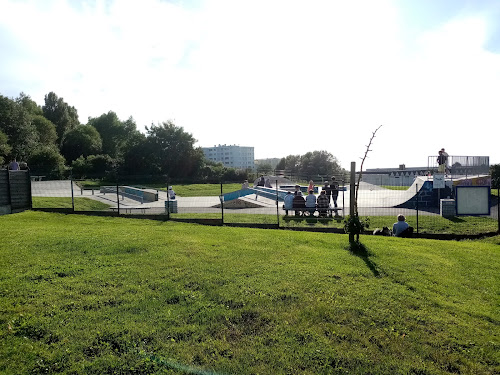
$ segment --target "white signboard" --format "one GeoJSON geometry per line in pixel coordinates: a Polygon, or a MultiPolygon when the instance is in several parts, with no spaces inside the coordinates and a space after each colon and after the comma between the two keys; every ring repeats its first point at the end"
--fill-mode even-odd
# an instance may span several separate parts
{"type": "Polygon", "coordinates": [[[457,215],[490,215],[490,186],[457,186],[456,193],[456,203],[457,215]]]}
{"type": "Polygon", "coordinates": [[[433,177],[433,189],[438,189],[445,188],[445,175],[443,174],[435,174],[433,177]]]}

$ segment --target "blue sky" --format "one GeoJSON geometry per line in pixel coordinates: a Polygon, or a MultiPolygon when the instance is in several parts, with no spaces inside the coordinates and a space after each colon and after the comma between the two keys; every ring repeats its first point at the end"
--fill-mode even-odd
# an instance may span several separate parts
{"type": "Polygon", "coordinates": [[[24,1],[0,0],[0,94],[15,98],[23,91],[39,104],[43,104],[44,95],[52,91],[78,110],[81,123],[112,109],[123,119],[134,116],[140,129],[152,123],[171,120],[195,136],[199,145],[232,144],[255,147],[256,158],[279,157],[316,150],[328,150],[348,169],[350,161],[360,161],[373,130],[381,125],[365,168],[427,165],[427,158],[444,146],[450,155],[490,156],[490,163],[500,163],[499,131],[500,115],[500,0],[355,0],[351,1],[239,0],[188,1],[130,0],[89,1],[53,0],[24,1]]]}

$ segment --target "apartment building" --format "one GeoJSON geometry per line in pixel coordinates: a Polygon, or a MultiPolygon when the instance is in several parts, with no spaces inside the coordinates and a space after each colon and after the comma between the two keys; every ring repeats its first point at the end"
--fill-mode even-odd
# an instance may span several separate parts
{"type": "Polygon", "coordinates": [[[247,169],[255,170],[254,155],[254,147],[245,147],[234,145],[217,145],[219,146],[207,147],[202,147],[206,159],[222,164],[227,167],[246,170],[247,169]]]}

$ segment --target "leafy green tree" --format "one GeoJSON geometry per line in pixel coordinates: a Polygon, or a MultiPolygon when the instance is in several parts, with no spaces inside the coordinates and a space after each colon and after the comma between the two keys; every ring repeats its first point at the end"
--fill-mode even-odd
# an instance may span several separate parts
{"type": "Polygon", "coordinates": [[[299,172],[300,166],[300,155],[289,155],[286,157],[281,159],[277,166],[276,167],[277,170],[285,170],[291,173],[296,174],[299,172]]]}
{"type": "Polygon", "coordinates": [[[342,169],[339,164],[336,158],[330,153],[326,151],[315,151],[304,154],[300,159],[300,174],[305,175],[311,177],[325,174],[329,176],[338,174],[342,173],[342,169]]]}
{"type": "Polygon", "coordinates": [[[72,170],[73,176],[78,178],[91,177],[105,177],[110,173],[114,171],[115,167],[114,163],[114,159],[107,155],[91,155],[86,158],[82,156],[72,162],[72,170]]]}
{"type": "Polygon", "coordinates": [[[147,145],[149,153],[150,171],[156,174],[165,174],[171,177],[183,177],[194,176],[203,165],[204,155],[201,148],[195,148],[194,144],[196,141],[190,133],[185,132],[182,127],[178,127],[170,121],[166,121],[159,125],[153,125],[146,129],[147,133],[147,145]]]}
{"type": "Polygon", "coordinates": [[[150,151],[148,148],[147,139],[145,135],[139,132],[129,139],[127,148],[124,151],[123,159],[121,162],[119,167],[120,173],[127,175],[142,174],[152,174],[150,164],[150,151]]]}
{"type": "Polygon", "coordinates": [[[21,92],[18,98],[16,98],[16,102],[24,108],[30,115],[34,116],[38,115],[43,116],[43,112],[41,107],[34,101],[32,100],[30,96],[25,94],[26,93],[21,92]]]}
{"type": "Polygon", "coordinates": [[[57,133],[55,125],[50,121],[41,115],[35,115],[32,119],[32,123],[36,130],[38,137],[40,143],[44,145],[56,145],[57,139],[57,133]]]}
{"type": "Polygon", "coordinates": [[[31,154],[28,163],[32,174],[40,175],[44,175],[50,178],[58,178],[62,177],[65,171],[65,158],[60,154],[58,149],[54,146],[43,145],[34,150],[31,154]]]}
{"type": "Polygon", "coordinates": [[[260,173],[271,173],[273,170],[272,166],[268,163],[264,163],[262,164],[258,164],[257,167],[257,172],[260,173]]]}
{"type": "Polygon", "coordinates": [[[121,157],[128,143],[138,132],[135,121],[132,117],[125,121],[120,121],[115,112],[111,111],[96,118],[89,118],[88,124],[94,126],[100,134],[102,141],[102,152],[109,155],[114,158],[121,157]]]}
{"type": "Polygon", "coordinates": [[[68,105],[62,98],[58,98],[54,92],[51,92],[45,96],[45,104],[42,108],[43,114],[50,121],[55,124],[59,143],[62,144],[64,134],[68,131],[79,125],[77,110],[73,107],[68,105]]]}
{"type": "Polygon", "coordinates": [[[97,130],[93,126],[87,125],[78,125],[78,126],[66,132],[61,149],[62,156],[63,155],[69,163],[76,159],[81,155],[85,157],[95,154],[99,154],[102,149],[102,140],[97,130]]]}
{"type": "Polygon", "coordinates": [[[2,165],[6,163],[8,155],[11,153],[11,147],[8,143],[8,138],[6,134],[1,131],[0,132],[0,165],[2,165]]]}
{"type": "Polygon", "coordinates": [[[335,157],[330,153],[326,151],[314,151],[312,152],[308,152],[303,155],[290,155],[284,158],[282,158],[276,167],[277,170],[285,170],[289,173],[301,176],[308,179],[320,175],[325,175],[329,176],[334,175],[343,174],[343,170],[335,157]]]}
{"type": "Polygon", "coordinates": [[[31,117],[24,107],[17,102],[0,94],[0,129],[8,138],[8,142],[11,147],[11,155],[8,157],[15,157],[19,160],[26,160],[29,156],[33,149],[37,146],[38,138],[36,130],[31,121],[31,117]]]}

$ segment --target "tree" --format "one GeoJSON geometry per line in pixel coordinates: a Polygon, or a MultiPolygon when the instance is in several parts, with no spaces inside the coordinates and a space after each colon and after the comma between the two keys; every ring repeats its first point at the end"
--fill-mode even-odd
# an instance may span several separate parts
{"type": "Polygon", "coordinates": [[[267,173],[272,172],[273,168],[272,167],[269,163],[265,163],[261,164],[259,163],[257,166],[257,172],[260,173],[267,173]]]}
{"type": "Polygon", "coordinates": [[[59,144],[62,144],[64,134],[68,131],[79,125],[77,110],[73,107],[69,106],[62,98],[58,98],[54,92],[51,92],[45,96],[45,104],[42,108],[43,116],[55,124],[58,137],[59,144]]]}
{"type": "Polygon", "coordinates": [[[154,173],[166,174],[172,177],[186,177],[195,175],[203,164],[204,156],[203,151],[199,148],[194,148],[195,138],[189,133],[185,132],[182,127],[177,127],[171,120],[158,125],[153,125],[149,128],[146,127],[147,135],[147,145],[150,156],[150,170],[154,173]]]}
{"type": "Polygon", "coordinates": [[[6,159],[11,152],[11,147],[8,143],[8,138],[6,134],[1,131],[0,132],[0,165],[2,165],[8,160],[6,159]]]}
{"type": "Polygon", "coordinates": [[[60,178],[63,174],[65,170],[64,157],[60,154],[58,149],[54,146],[49,146],[43,145],[34,150],[28,160],[28,164],[30,167],[32,174],[43,175],[47,176],[49,178],[60,178]]]}
{"type": "Polygon", "coordinates": [[[57,133],[55,125],[50,121],[41,115],[35,115],[32,119],[32,123],[36,130],[38,137],[40,143],[44,145],[56,145],[57,139],[57,133]]]}
{"type": "Polygon", "coordinates": [[[85,157],[95,154],[99,154],[102,149],[102,141],[100,135],[94,127],[89,125],[80,125],[69,131],[65,135],[61,149],[61,153],[69,163],[76,159],[81,155],[85,157]]]}
{"type": "Polygon", "coordinates": [[[8,157],[15,157],[21,160],[26,160],[29,156],[33,149],[37,146],[38,138],[36,130],[31,122],[31,117],[24,107],[17,102],[9,98],[0,95],[0,129],[8,138],[9,145],[11,146],[11,155],[8,157]]]}
{"type": "Polygon", "coordinates": [[[86,158],[82,156],[72,162],[72,172],[74,177],[83,178],[89,176],[99,177],[103,177],[113,171],[115,166],[114,161],[109,155],[91,155],[86,158]]]}
{"type": "Polygon", "coordinates": [[[337,175],[342,173],[342,169],[339,164],[336,158],[330,153],[326,151],[315,151],[304,154],[300,159],[300,174],[306,176],[309,178],[316,176],[325,174],[329,176],[333,175],[337,175]]]}
{"type": "Polygon", "coordinates": [[[281,170],[285,170],[293,174],[298,174],[299,172],[300,164],[300,160],[301,156],[299,155],[289,155],[284,158],[282,158],[276,167],[276,169],[281,170]]]}
{"type": "Polygon", "coordinates": [[[121,156],[126,148],[128,141],[138,133],[134,119],[131,116],[128,120],[121,122],[115,112],[110,111],[96,118],[89,118],[88,125],[94,126],[100,134],[102,141],[102,150],[104,154],[107,154],[114,158],[121,156]]]}
{"type": "Polygon", "coordinates": [[[307,179],[320,175],[329,175],[327,176],[343,174],[343,170],[335,157],[330,153],[326,151],[314,151],[312,152],[308,152],[303,155],[290,155],[284,158],[283,157],[275,168],[279,170],[285,170],[293,175],[300,175],[307,179]]]}
{"type": "Polygon", "coordinates": [[[21,92],[18,98],[16,98],[16,102],[24,108],[29,114],[33,116],[37,116],[38,115],[43,116],[43,112],[41,107],[34,101],[32,100],[30,96],[25,94],[26,93],[21,92]]]}

